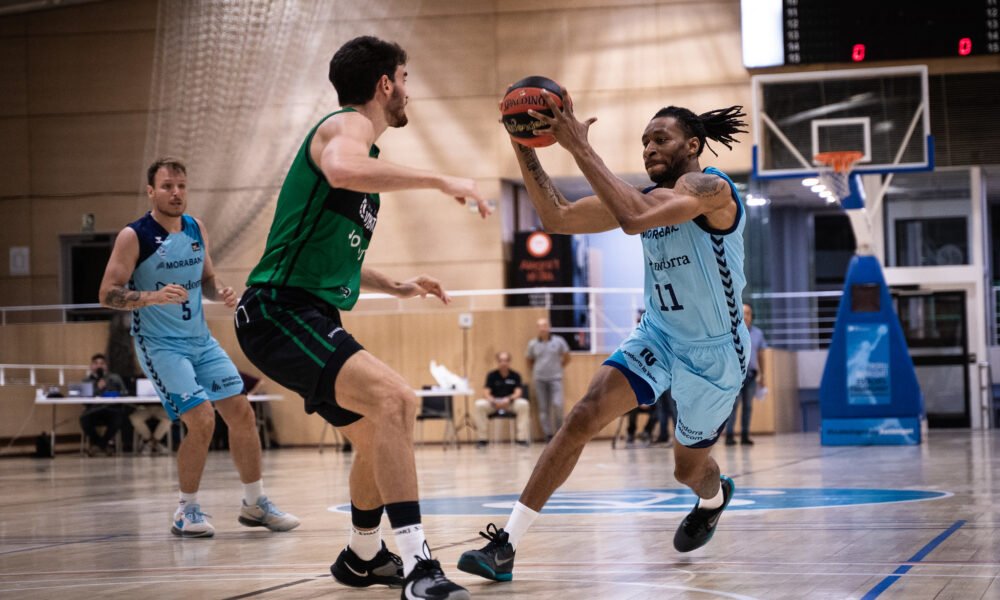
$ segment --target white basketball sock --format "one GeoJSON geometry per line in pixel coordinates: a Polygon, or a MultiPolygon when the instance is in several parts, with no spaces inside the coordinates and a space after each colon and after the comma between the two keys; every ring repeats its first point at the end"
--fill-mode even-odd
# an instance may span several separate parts
{"type": "Polygon", "coordinates": [[[420,523],[402,527],[397,529],[393,529],[393,533],[400,556],[403,561],[404,573],[404,577],[408,576],[415,566],[418,557],[424,557],[425,535],[420,523]]]}
{"type": "Polygon", "coordinates": [[[188,493],[180,492],[179,502],[178,509],[183,510],[186,505],[193,504],[197,504],[197,492],[192,493],[188,493]]]}
{"type": "Polygon", "coordinates": [[[509,541],[516,550],[519,540],[530,527],[540,513],[535,511],[519,502],[517,502],[504,529],[509,534],[509,541]]]}
{"type": "Polygon", "coordinates": [[[723,504],[724,500],[724,496],[722,486],[720,485],[719,489],[715,496],[709,499],[699,498],[698,504],[698,508],[708,510],[720,508],[723,504]]]}
{"type": "Polygon", "coordinates": [[[355,554],[364,561],[369,561],[373,559],[382,547],[382,540],[380,526],[374,529],[362,530],[352,526],[352,530],[349,543],[348,545],[355,554]]]}
{"type": "Polygon", "coordinates": [[[243,484],[244,490],[244,500],[247,506],[252,506],[256,505],[258,498],[263,495],[263,483],[261,478],[255,482],[243,484]]]}

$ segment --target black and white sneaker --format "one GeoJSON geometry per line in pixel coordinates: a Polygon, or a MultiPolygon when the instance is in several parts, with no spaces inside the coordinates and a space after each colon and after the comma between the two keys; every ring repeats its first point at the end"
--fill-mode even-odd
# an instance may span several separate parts
{"type": "Polygon", "coordinates": [[[417,556],[417,563],[405,580],[401,596],[402,600],[469,600],[471,597],[468,591],[464,588],[446,578],[438,560],[430,558],[429,546],[424,542],[424,557],[417,556]]]}
{"type": "Polygon", "coordinates": [[[399,588],[403,586],[403,573],[402,562],[399,556],[390,552],[383,541],[381,550],[370,561],[363,561],[349,546],[344,549],[330,568],[333,578],[341,584],[353,587],[368,587],[374,585],[386,585],[390,587],[399,588]]]}
{"type": "Polygon", "coordinates": [[[499,529],[491,522],[487,527],[485,532],[480,532],[481,536],[488,541],[487,545],[481,549],[464,552],[461,556],[457,565],[459,570],[496,581],[511,581],[515,552],[514,548],[509,542],[509,534],[501,528],[499,529]]]}
{"type": "Polygon", "coordinates": [[[675,533],[674,542],[675,549],[680,552],[689,552],[701,547],[708,543],[713,536],[720,517],[732,499],[735,489],[735,483],[728,476],[720,476],[724,501],[722,506],[716,509],[702,509],[697,506],[685,517],[675,533]]]}

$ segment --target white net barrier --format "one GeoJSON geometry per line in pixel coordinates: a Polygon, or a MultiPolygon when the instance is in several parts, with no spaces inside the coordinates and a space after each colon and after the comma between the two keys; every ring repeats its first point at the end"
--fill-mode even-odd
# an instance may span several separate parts
{"type": "MultiPolygon", "coordinates": [[[[181,0],[159,3],[149,117],[144,155],[146,165],[164,154],[180,158],[188,164],[189,212],[203,220],[210,234],[214,262],[218,269],[246,273],[261,255],[282,180],[306,133],[322,116],[338,108],[336,94],[327,78],[330,56],[342,43],[358,35],[373,34],[406,44],[410,27],[394,22],[393,31],[381,32],[376,8],[368,8],[366,3],[337,3],[324,0],[181,0]]],[[[148,210],[148,200],[142,194],[138,209],[148,210]]]]}

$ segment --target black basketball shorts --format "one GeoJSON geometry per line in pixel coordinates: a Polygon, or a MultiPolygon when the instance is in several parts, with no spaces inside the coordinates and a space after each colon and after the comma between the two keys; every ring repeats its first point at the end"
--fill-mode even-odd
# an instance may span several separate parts
{"type": "Polygon", "coordinates": [[[304,398],[306,413],[318,413],[331,424],[338,427],[346,426],[362,418],[359,414],[340,407],[335,399],[335,379],[348,358],[364,349],[342,326],[339,311],[333,306],[303,290],[292,288],[275,288],[251,286],[244,293],[236,309],[235,320],[237,339],[247,358],[269,378],[281,385],[296,392],[304,398]]]}

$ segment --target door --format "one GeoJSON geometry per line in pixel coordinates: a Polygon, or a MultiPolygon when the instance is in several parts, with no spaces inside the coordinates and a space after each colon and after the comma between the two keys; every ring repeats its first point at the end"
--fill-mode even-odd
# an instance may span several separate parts
{"type": "Polygon", "coordinates": [[[965,291],[925,292],[897,291],[893,295],[901,324],[913,361],[924,399],[929,428],[957,427],[970,428],[969,352],[966,332],[965,291]]]}

